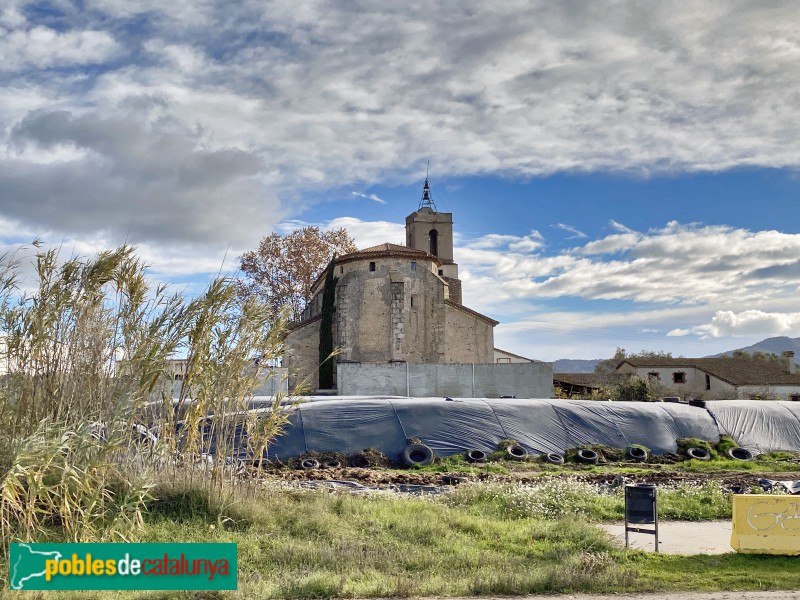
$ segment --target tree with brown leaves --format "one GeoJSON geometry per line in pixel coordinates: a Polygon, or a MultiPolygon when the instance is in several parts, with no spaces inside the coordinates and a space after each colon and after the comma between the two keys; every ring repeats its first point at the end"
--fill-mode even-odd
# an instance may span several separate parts
{"type": "Polygon", "coordinates": [[[322,231],[318,227],[307,226],[295,230],[284,236],[274,233],[262,239],[257,250],[245,252],[240,259],[240,269],[245,276],[240,288],[245,295],[255,294],[277,314],[286,307],[291,320],[299,319],[303,310],[310,299],[312,285],[334,256],[342,255],[357,250],[353,240],[344,228],[322,231]]]}

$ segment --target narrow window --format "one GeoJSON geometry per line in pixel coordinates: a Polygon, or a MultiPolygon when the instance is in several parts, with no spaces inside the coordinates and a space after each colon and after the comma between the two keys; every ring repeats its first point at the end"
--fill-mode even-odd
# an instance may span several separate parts
{"type": "Polygon", "coordinates": [[[340,274],[344,273],[343,272],[343,266],[340,266],[340,274]]]}
{"type": "Polygon", "coordinates": [[[411,295],[410,298],[410,307],[412,308],[416,308],[418,304],[417,298],[415,295],[411,295]]]}
{"type": "Polygon", "coordinates": [[[376,271],[376,263],[373,261],[369,263],[369,270],[372,272],[376,271]]]}
{"type": "Polygon", "coordinates": [[[432,229],[429,233],[429,250],[430,254],[434,256],[438,256],[438,230],[432,229]]]}
{"type": "Polygon", "coordinates": [[[416,261],[411,261],[410,266],[411,273],[412,272],[416,272],[417,265],[416,261]]]}
{"type": "Polygon", "coordinates": [[[678,384],[685,384],[686,382],[686,376],[685,372],[673,372],[673,383],[678,384]]]}
{"type": "Polygon", "coordinates": [[[706,374],[705,377],[705,389],[707,390],[711,390],[711,380],[710,375],[706,374]]]}

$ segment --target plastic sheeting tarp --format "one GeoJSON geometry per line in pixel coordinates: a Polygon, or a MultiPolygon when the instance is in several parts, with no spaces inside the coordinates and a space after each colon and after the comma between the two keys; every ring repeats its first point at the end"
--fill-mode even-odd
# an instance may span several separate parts
{"type": "Polygon", "coordinates": [[[298,405],[284,434],[268,448],[269,458],[289,458],[310,451],[352,453],[368,448],[376,448],[392,459],[398,458],[412,436],[418,438],[431,447],[437,456],[446,456],[474,449],[493,451],[501,440],[514,439],[533,454],[560,452],[583,445],[598,444],[621,447],[631,444],[643,444],[658,454],[677,451],[676,438],[694,437],[716,442],[719,438],[719,430],[712,416],[704,409],[681,404],[512,399],[359,399],[317,401],[298,405]]]}
{"type": "Polygon", "coordinates": [[[721,434],[729,435],[741,446],[758,453],[784,450],[791,451],[800,450],[800,402],[777,401],[733,400],[732,401],[707,402],[707,408],[716,420],[721,434]]]}

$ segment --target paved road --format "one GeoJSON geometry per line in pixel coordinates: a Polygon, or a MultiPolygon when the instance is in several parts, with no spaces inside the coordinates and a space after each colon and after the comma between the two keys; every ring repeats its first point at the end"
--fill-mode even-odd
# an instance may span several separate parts
{"type": "MultiPolygon", "coordinates": [[[[703,554],[720,554],[733,552],[730,542],[732,527],[732,522],[728,521],[682,522],[662,521],[659,525],[659,551],[663,553],[688,555],[703,554]]],[[[654,550],[654,535],[629,533],[630,548],[640,549],[650,551],[654,550]]],[[[603,529],[610,533],[618,545],[624,546],[624,522],[600,525],[603,529]]],[[[652,526],[640,526],[645,529],[652,526]]]]}

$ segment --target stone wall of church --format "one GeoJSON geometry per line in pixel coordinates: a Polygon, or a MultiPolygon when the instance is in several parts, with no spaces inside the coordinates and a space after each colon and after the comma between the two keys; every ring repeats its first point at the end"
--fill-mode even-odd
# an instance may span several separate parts
{"type": "Polygon", "coordinates": [[[284,366],[288,367],[290,372],[289,381],[289,389],[294,390],[298,384],[305,383],[310,386],[312,391],[317,389],[319,384],[319,336],[321,319],[317,318],[291,331],[285,341],[284,366]]]}
{"type": "Polygon", "coordinates": [[[452,305],[445,305],[445,357],[443,362],[450,363],[494,363],[494,354],[493,327],[484,320],[452,305]]]}
{"type": "Polygon", "coordinates": [[[392,361],[439,362],[444,354],[444,300],[446,296],[446,286],[441,278],[434,274],[427,263],[420,261],[412,271],[412,260],[398,258],[386,258],[352,264],[351,269],[340,277],[337,286],[336,345],[344,350],[339,360],[363,362],[387,362],[392,361]],[[375,263],[375,271],[370,270],[370,262],[375,263]]]}

